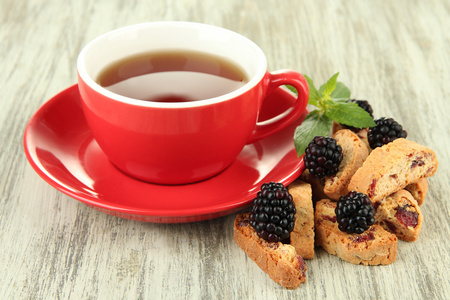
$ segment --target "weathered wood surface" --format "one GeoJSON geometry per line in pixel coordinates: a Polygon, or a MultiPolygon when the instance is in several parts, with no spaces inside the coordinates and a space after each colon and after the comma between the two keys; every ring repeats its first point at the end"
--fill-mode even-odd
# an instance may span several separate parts
{"type": "Polygon", "coordinates": [[[162,1],[80,0],[74,1],[0,0],[0,57],[1,61],[0,158],[0,299],[338,299],[450,299],[449,263],[450,233],[448,194],[449,188],[450,34],[450,1],[414,1],[406,0],[364,1],[234,0],[222,1],[204,0],[162,1]],[[24,155],[22,139],[26,123],[39,106],[55,94],[76,82],[75,64],[78,53],[87,42],[108,30],[135,23],[159,20],[181,20],[208,23],[236,31],[255,41],[267,55],[270,69],[291,68],[307,74],[320,83],[339,70],[341,80],[348,85],[356,98],[369,99],[377,117],[392,116],[409,131],[409,138],[434,149],[441,163],[437,174],[429,180],[429,194],[422,208],[425,219],[419,239],[413,243],[399,242],[397,262],[389,266],[368,267],[349,264],[318,249],[315,259],[308,261],[308,281],[296,290],[286,290],[275,283],[252,262],[233,242],[232,226],[235,215],[198,223],[182,224],[150,224],[120,219],[89,208],[49,186],[32,170],[24,155]]]}

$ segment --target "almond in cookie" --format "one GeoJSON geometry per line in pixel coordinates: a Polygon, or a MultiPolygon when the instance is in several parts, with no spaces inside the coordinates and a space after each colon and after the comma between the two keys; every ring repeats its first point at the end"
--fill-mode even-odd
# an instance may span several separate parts
{"type": "Polygon", "coordinates": [[[316,245],[321,247],[330,254],[335,255],[348,262],[353,264],[372,265],[385,265],[393,263],[396,259],[397,251],[397,237],[393,234],[385,230],[381,226],[373,224],[369,229],[360,234],[355,233],[351,234],[339,230],[335,212],[337,203],[328,199],[324,199],[316,203],[315,217],[316,245]]]}

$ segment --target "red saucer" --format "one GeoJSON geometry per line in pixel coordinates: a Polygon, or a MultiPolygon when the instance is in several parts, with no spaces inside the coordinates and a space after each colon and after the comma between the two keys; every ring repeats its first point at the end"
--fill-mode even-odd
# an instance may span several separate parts
{"type": "MultiPolygon", "coordinates": [[[[55,96],[46,103],[33,115],[26,128],[24,138],[24,145],[27,158],[34,169],[44,180],[58,190],[95,209],[118,217],[147,222],[164,223],[175,223],[199,221],[223,216],[240,210],[250,203],[263,183],[273,181],[289,184],[299,176],[304,167],[302,160],[297,157],[293,141],[294,130],[304,119],[306,112],[293,124],[274,135],[246,146],[232,165],[221,173],[210,179],[193,184],[172,186],[150,184],[127,176],[112,165],[103,153],[93,138],[87,125],[80,105],[78,87],[74,85],[55,96]]],[[[264,120],[286,109],[296,99],[288,92],[279,87],[266,101],[259,120],[264,120]]]]}

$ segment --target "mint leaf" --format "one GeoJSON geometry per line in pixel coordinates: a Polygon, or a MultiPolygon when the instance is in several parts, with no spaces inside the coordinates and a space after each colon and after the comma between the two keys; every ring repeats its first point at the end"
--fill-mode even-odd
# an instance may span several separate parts
{"type": "Polygon", "coordinates": [[[350,126],[359,128],[374,127],[375,123],[369,113],[362,109],[356,103],[348,102],[351,94],[349,89],[342,82],[336,82],[339,72],[335,74],[324,84],[317,90],[314,85],[312,79],[305,75],[305,77],[308,83],[310,92],[308,104],[314,105],[318,109],[309,113],[301,125],[296,128],[294,135],[294,142],[298,156],[302,155],[311,140],[316,136],[327,136],[331,129],[333,121],[350,126]]]}
{"type": "Polygon", "coordinates": [[[320,96],[317,90],[314,85],[313,80],[306,75],[304,75],[309,87],[309,97],[308,104],[310,104],[316,106],[318,105],[318,101],[320,100],[320,96]]]}
{"type": "Polygon", "coordinates": [[[297,127],[294,134],[294,142],[298,157],[299,157],[304,153],[306,148],[312,139],[316,136],[324,136],[328,135],[332,126],[332,120],[324,114],[318,110],[314,110],[308,114],[300,126],[297,127]]]}
{"type": "Polygon", "coordinates": [[[335,74],[334,74],[327,82],[325,85],[322,97],[325,99],[330,99],[331,95],[331,93],[335,90],[337,83],[337,78],[339,74],[339,72],[335,74]]]}
{"type": "Polygon", "coordinates": [[[356,103],[348,102],[337,102],[331,101],[327,102],[327,106],[324,114],[331,119],[339,123],[358,128],[363,128],[376,126],[376,125],[372,117],[363,109],[359,107],[356,103]]]}
{"type": "Polygon", "coordinates": [[[298,96],[298,92],[297,91],[293,86],[289,85],[285,85],[286,87],[296,95],[298,96]]]}
{"type": "MultiPolygon", "coordinates": [[[[346,101],[350,99],[351,92],[350,91],[343,83],[339,82],[337,82],[335,88],[331,93],[329,98],[335,101],[346,101]]],[[[325,88],[326,84],[322,84],[318,91],[319,95],[323,95],[325,91],[325,88]]]]}
{"type": "Polygon", "coordinates": [[[337,82],[335,89],[332,91],[331,95],[331,99],[333,99],[335,101],[346,101],[350,99],[351,92],[350,91],[343,83],[339,82],[337,82]]]}

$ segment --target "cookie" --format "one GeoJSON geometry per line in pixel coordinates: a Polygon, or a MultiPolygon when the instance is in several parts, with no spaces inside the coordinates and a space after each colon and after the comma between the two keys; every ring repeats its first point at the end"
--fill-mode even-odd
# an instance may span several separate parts
{"type": "Polygon", "coordinates": [[[409,241],[414,241],[418,238],[421,228],[423,220],[423,216],[417,202],[409,192],[405,190],[401,190],[390,195],[383,199],[377,207],[375,217],[375,223],[381,226],[386,230],[396,235],[398,239],[409,241]]]}
{"type": "MultiPolygon", "coordinates": [[[[367,139],[368,129],[370,128],[363,128],[355,131],[354,132],[361,140],[367,147],[370,154],[371,149],[367,139]]],[[[340,124],[336,122],[333,122],[332,129],[332,134],[336,133],[338,131],[343,129],[347,129],[347,127],[340,124]]]]}
{"type": "Polygon", "coordinates": [[[254,229],[249,223],[249,213],[238,214],[234,223],[234,239],[237,245],[244,250],[248,257],[254,261],[262,270],[268,274],[271,279],[284,287],[291,289],[297,288],[300,284],[306,281],[306,275],[307,267],[302,257],[296,253],[295,249],[292,245],[283,244],[279,242],[275,243],[268,242],[259,237],[254,229]]]}
{"type": "Polygon", "coordinates": [[[425,198],[428,191],[428,182],[426,178],[422,178],[417,181],[406,186],[405,189],[406,190],[411,193],[411,194],[418,203],[420,207],[423,203],[425,198]]]}
{"type": "Polygon", "coordinates": [[[296,180],[288,186],[289,193],[292,195],[296,208],[295,221],[295,225],[293,230],[290,234],[290,244],[295,248],[298,255],[305,259],[312,259],[314,255],[314,212],[312,198],[312,190],[311,185],[300,180],[296,180]]]}
{"type": "Polygon", "coordinates": [[[353,264],[372,265],[387,265],[392,263],[396,260],[397,252],[397,237],[393,234],[385,230],[380,225],[373,225],[367,230],[360,234],[350,234],[340,231],[336,219],[335,210],[337,203],[327,199],[316,202],[315,217],[316,245],[321,247],[330,254],[335,255],[348,262],[353,264]]]}
{"type": "Polygon", "coordinates": [[[324,178],[320,178],[314,175],[312,175],[307,169],[300,175],[299,179],[305,182],[309,183],[312,189],[312,197],[313,203],[315,203],[320,200],[323,199],[328,199],[328,197],[324,192],[324,178]]]}
{"type": "Polygon", "coordinates": [[[404,188],[409,184],[418,181],[420,178],[432,176],[437,171],[438,165],[438,161],[434,151],[415,142],[407,140],[403,138],[399,138],[381,147],[374,149],[367,158],[362,167],[357,170],[350,182],[348,189],[366,194],[374,203],[399,190],[404,188]]]}
{"type": "Polygon", "coordinates": [[[343,155],[343,159],[339,166],[338,172],[333,176],[326,176],[324,180],[324,185],[323,192],[331,199],[338,200],[340,196],[348,194],[348,186],[351,179],[357,170],[361,167],[368,156],[369,152],[367,147],[355,133],[347,129],[343,129],[336,132],[333,137],[342,148],[343,155]]]}

